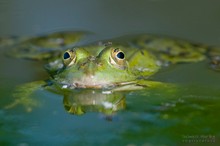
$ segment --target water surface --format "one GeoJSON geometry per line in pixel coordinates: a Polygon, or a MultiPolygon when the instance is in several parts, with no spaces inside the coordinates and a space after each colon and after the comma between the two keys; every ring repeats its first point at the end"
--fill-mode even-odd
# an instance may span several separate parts
{"type": "MultiPolygon", "coordinates": [[[[106,116],[102,113],[97,111],[88,112],[80,116],[71,114],[66,111],[63,103],[64,97],[44,90],[39,90],[33,94],[30,98],[36,100],[39,104],[31,109],[18,105],[11,109],[4,109],[7,105],[14,101],[13,92],[16,86],[29,82],[49,78],[46,72],[42,67],[44,63],[6,57],[4,54],[6,48],[1,48],[0,61],[0,90],[1,96],[0,109],[0,145],[95,145],[137,145],[219,145],[220,134],[220,130],[219,126],[220,120],[218,111],[220,110],[220,73],[209,69],[207,61],[191,64],[179,64],[165,69],[154,76],[150,79],[178,84],[177,90],[174,93],[164,89],[144,90],[128,92],[124,93],[126,105],[125,108],[116,112],[111,116],[106,116]]],[[[0,4],[1,18],[1,24],[0,31],[2,36],[14,35],[18,36],[33,35],[61,30],[88,30],[96,33],[96,36],[90,40],[97,40],[120,36],[126,34],[144,33],[145,32],[173,36],[214,45],[219,45],[220,32],[219,28],[220,24],[219,17],[219,2],[215,1],[202,1],[198,0],[191,2],[180,2],[176,3],[172,0],[152,0],[140,1],[140,3],[123,1],[118,2],[105,2],[97,1],[91,2],[49,1],[43,2],[37,1],[33,3],[25,0],[19,1],[6,1],[2,0],[0,4]]]]}

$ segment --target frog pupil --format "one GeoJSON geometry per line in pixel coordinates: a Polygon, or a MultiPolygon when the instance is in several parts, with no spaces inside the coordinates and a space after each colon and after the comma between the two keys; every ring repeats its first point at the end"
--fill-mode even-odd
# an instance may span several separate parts
{"type": "Polygon", "coordinates": [[[63,59],[67,59],[71,57],[70,56],[68,52],[65,52],[63,57],[65,58],[63,59]]]}
{"type": "Polygon", "coordinates": [[[118,58],[120,59],[124,59],[124,53],[123,52],[119,52],[117,55],[118,58]]]}

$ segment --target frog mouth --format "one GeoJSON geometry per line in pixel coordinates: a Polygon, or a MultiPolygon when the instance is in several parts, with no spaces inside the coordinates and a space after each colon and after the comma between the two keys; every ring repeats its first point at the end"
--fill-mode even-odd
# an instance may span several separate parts
{"type": "Polygon", "coordinates": [[[96,76],[92,75],[86,75],[86,76],[79,78],[81,79],[74,78],[74,79],[70,81],[71,80],[67,81],[63,81],[59,83],[58,81],[58,83],[62,89],[69,88],[69,89],[84,88],[93,88],[97,89],[104,88],[114,87],[115,85],[115,83],[112,83],[108,81],[99,79],[99,80],[94,77],[96,76]]]}
{"type": "Polygon", "coordinates": [[[82,80],[78,80],[74,81],[70,84],[66,83],[61,83],[61,88],[63,89],[68,88],[70,89],[85,88],[102,89],[112,89],[119,86],[123,86],[133,84],[135,83],[135,81],[119,82],[110,82],[101,80],[99,81],[93,82],[95,81],[90,80],[90,77],[89,80],[86,80],[85,78],[82,80]]]}
{"type": "Polygon", "coordinates": [[[105,89],[113,88],[117,85],[115,84],[103,84],[99,83],[93,84],[87,84],[79,82],[74,82],[71,84],[62,84],[61,87],[62,89],[66,89],[66,88],[70,89],[85,88],[91,88],[96,89],[107,88],[105,89]]]}

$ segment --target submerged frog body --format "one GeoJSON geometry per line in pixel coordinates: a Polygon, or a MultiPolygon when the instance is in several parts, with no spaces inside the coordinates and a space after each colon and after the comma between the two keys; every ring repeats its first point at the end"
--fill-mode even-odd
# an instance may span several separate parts
{"type": "Polygon", "coordinates": [[[123,40],[131,46],[138,48],[147,50],[152,53],[157,57],[157,60],[171,64],[179,63],[196,62],[204,60],[206,58],[206,54],[208,50],[209,50],[207,46],[199,44],[189,42],[184,40],[171,38],[167,37],[159,37],[154,35],[150,35],[145,34],[141,35],[133,36],[129,36],[123,40]]]}
{"type": "Polygon", "coordinates": [[[9,52],[8,50],[7,55],[18,58],[22,58],[36,60],[43,60],[59,56],[62,50],[64,51],[65,50],[69,47],[73,46],[80,42],[85,35],[85,34],[89,34],[89,32],[78,31],[76,32],[64,32],[52,33],[48,35],[43,35],[32,37],[20,37],[22,38],[16,37],[10,37],[3,39],[2,40],[2,44],[6,44],[3,46],[5,46],[9,45],[10,47],[9,52]]]}
{"type": "MultiPolygon", "coordinates": [[[[52,47],[56,48],[51,50],[50,45],[50,36],[37,38],[24,41],[19,45],[17,46],[18,50],[15,49],[17,45],[13,46],[13,51],[18,51],[14,57],[34,59],[45,59],[49,60],[49,63],[45,65],[46,70],[48,71],[51,77],[49,83],[44,83],[49,90],[54,87],[53,92],[59,90],[59,94],[62,94],[63,90],[72,90],[80,88],[100,89],[109,94],[116,92],[155,87],[165,88],[168,87],[172,89],[173,85],[163,83],[155,81],[150,81],[148,78],[157,72],[164,66],[178,63],[195,62],[201,61],[208,58],[211,60],[211,67],[216,70],[220,69],[219,64],[220,49],[212,48],[202,45],[195,44],[185,41],[153,36],[151,35],[143,35],[113,39],[104,42],[110,41],[112,43],[95,43],[86,45],[86,44],[75,46],[76,39],[72,39],[73,43],[71,42],[71,38],[80,38],[82,34],[77,34],[75,37],[73,32],[70,37],[64,33],[61,34],[65,36],[63,42],[65,42],[65,39],[69,39],[67,44],[59,43],[52,47]],[[24,50],[28,46],[28,50],[34,49],[34,52],[38,52],[36,56],[31,53],[25,54],[24,50]],[[64,48],[68,50],[63,51],[64,48]],[[41,52],[42,49],[45,50],[41,52]]],[[[29,84],[19,89],[19,93],[15,96],[21,96],[22,98],[21,102],[31,103],[26,100],[32,91],[42,87],[42,81],[40,86],[37,82],[37,84],[29,84]],[[21,93],[25,88],[29,88],[27,92],[21,93]]],[[[16,100],[16,105],[20,101],[16,100]]],[[[87,102],[82,104],[87,105],[87,102]]],[[[93,92],[91,92],[91,98],[92,96],[93,92]]],[[[69,94],[72,96],[76,94],[69,94]]]]}

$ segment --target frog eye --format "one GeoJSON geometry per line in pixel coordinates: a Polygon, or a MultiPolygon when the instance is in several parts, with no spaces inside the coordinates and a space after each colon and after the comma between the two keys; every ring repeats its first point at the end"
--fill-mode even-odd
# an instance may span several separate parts
{"type": "Polygon", "coordinates": [[[118,52],[116,56],[118,59],[124,59],[124,53],[122,52],[118,52]]]}
{"type": "Polygon", "coordinates": [[[69,66],[73,64],[74,63],[75,63],[76,58],[76,54],[74,50],[66,50],[68,51],[64,52],[63,57],[63,63],[65,66],[69,66]]]}
{"type": "Polygon", "coordinates": [[[112,49],[110,59],[110,63],[118,68],[123,69],[125,69],[126,65],[125,54],[122,52],[124,51],[122,51],[118,48],[114,49],[112,49]]]}

